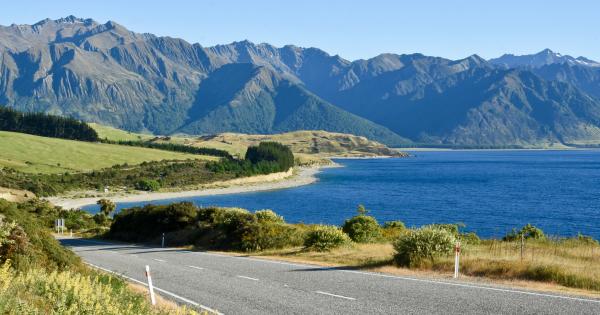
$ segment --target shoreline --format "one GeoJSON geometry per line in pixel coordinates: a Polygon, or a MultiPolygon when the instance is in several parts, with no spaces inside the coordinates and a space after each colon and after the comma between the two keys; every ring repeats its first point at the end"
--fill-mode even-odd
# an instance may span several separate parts
{"type": "Polygon", "coordinates": [[[129,194],[113,196],[101,196],[81,198],[55,197],[44,198],[54,205],[67,209],[76,209],[86,206],[95,204],[99,199],[107,199],[116,203],[139,202],[147,202],[159,200],[193,197],[244,193],[266,191],[297,187],[311,184],[318,181],[316,175],[326,168],[330,168],[343,167],[339,164],[333,162],[332,164],[316,166],[296,168],[288,172],[276,173],[255,176],[244,178],[238,178],[223,182],[212,183],[210,186],[217,186],[203,189],[190,190],[171,192],[142,192],[138,194],[129,194]]]}

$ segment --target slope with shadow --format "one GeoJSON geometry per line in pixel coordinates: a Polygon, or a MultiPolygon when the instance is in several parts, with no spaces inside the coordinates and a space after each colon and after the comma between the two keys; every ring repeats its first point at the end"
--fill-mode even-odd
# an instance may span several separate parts
{"type": "Polygon", "coordinates": [[[307,90],[302,86],[282,77],[266,67],[249,64],[228,64],[215,71],[201,83],[194,103],[188,112],[189,122],[176,132],[198,134],[229,132],[261,133],[267,134],[299,130],[321,130],[354,134],[392,145],[397,145],[411,142],[387,129],[355,115],[349,113],[323,100],[307,90]]]}

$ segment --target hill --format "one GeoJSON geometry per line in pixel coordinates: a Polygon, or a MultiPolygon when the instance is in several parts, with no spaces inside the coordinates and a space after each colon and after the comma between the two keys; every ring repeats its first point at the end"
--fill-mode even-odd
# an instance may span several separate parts
{"type": "Polygon", "coordinates": [[[287,133],[268,135],[258,135],[231,133],[225,133],[208,136],[203,136],[192,140],[192,145],[218,148],[227,150],[233,154],[243,156],[247,147],[253,145],[266,141],[274,141],[290,147],[294,155],[306,159],[310,156],[316,158],[341,157],[359,157],[382,156],[406,156],[380,143],[369,140],[366,138],[347,134],[326,132],[327,131],[296,131],[287,133]]]}
{"type": "Polygon", "coordinates": [[[137,164],[147,161],[161,160],[166,159],[175,160],[196,159],[200,158],[209,160],[217,158],[151,149],[108,144],[84,142],[42,137],[10,132],[0,131],[0,166],[13,168],[20,171],[30,173],[56,173],[89,171],[109,167],[118,164],[137,164]]]}

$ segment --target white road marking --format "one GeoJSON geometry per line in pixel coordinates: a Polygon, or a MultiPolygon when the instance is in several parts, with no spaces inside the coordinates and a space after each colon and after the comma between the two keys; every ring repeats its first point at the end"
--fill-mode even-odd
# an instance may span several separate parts
{"type": "MultiPolygon", "coordinates": [[[[176,294],[154,286],[154,289],[160,292],[182,301],[186,303],[202,309],[209,312],[219,315],[223,315],[223,314],[211,308],[207,307],[189,299],[183,297],[176,294]]],[[[142,285],[147,286],[149,285],[144,282],[113,271],[93,264],[86,262],[84,262],[88,265],[94,268],[113,274],[142,285]]]]}
{"type": "MultiPolygon", "coordinates": [[[[338,269],[330,269],[334,271],[352,273],[380,277],[396,279],[400,280],[420,282],[453,286],[501,292],[536,296],[559,299],[596,303],[600,304],[600,300],[550,294],[532,292],[506,288],[485,286],[456,282],[450,282],[434,280],[389,275],[371,272],[364,272],[352,270],[338,269]]],[[[220,254],[203,252],[187,251],[181,251],[200,255],[204,255],[238,259],[242,259],[266,263],[285,265],[300,267],[317,268],[327,268],[316,265],[303,264],[272,260],[247,257],[243,257],[220,254]]],[[[116,245],[112,243],[78,239],[85,242],[85,241],[107,245],[116,245]]],[[[154,248],[135,244],[130,244],[132,245],[151,249],[154,248]]]]}
{"type": "Polygon", "coordinates": [[[345,299],[350,300],[356,300],[355,298],[349,297],[344,296],[335,294],[322,291],[315,291],[315,293],[316,293],[329,296],[345,299]]]}
{"type": "Polygon", "coordinates": [[[165,260],[159,259],[152,259],[159,262],[167,262],[165,260]]]}
{"type": "Polygon", "coordinates": [[[600,300],[582,298],[549,294],[540,293],[504,288],[477,285],[465,283],[440,281],[436,280],[423,279],[390,275],[383,274],[372,272],[365,272],[343,269],[337,269],[314,265],[295,263],[265,259],[247,257],[233,256],[229,255],[203,252],[198,252],[188,251],[192,253],[203,255],[223,257],[248,260],[266,263],[308,268],[316,268],[331,269],[331,271],[343,272],[395,279],[409,281],[421,282],[470,288],[517,294],[521,294],[551,298],[570,300],[585,302],[598,303],[600,304],[600,300]]]}
{"type": "Polygon", "coordinates": [[[255,281],[259,281],[259,279],[245,276],[239,275],[236,277],[241,278],[255,281]]]}
{"type": "Polygon", "coordinates": [[[189,265],[187,267],[199,270],[203,270],[205,268],[189,265]]]}

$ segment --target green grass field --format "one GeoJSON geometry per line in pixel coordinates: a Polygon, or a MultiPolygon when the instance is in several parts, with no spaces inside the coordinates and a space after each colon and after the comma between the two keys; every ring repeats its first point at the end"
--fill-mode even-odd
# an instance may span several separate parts
{"type": "Polygon", "coordinates": [[[170,159],[199,159],[216,160],[216,158],[168,151],[135,147],[76,141],[42,137],[18,133],[0,131],[0,166],[11,167],[23,172],[36,173],[55,173],[88,171],[112,166],[118,164],[137,164],[147,161],[170,159]]]}
{"type": "Polygon", "coordinates": [[[134,133],[119,129],[108,126],[102,125],[95,123],[89,123],[87,124],[97,132],[100,139],[105,139],[115,141],[128,141],[147,140],[155,137],[149,134],[134,133]]]}

